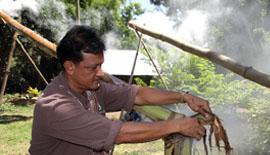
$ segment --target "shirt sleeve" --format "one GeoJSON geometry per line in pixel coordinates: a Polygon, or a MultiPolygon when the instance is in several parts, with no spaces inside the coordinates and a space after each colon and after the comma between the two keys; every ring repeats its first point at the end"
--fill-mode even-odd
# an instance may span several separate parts
{"type": "Polygon", "coordinates": [[[50,120],[48,122],[48,130],[44,132],[49,135],[72,143],[89,147],[94,150],[110,150],[114,143],[115,139],[119,132],[122,124],[122,122],[117,120],[113,121],[106,118],[97,113],[95,113],[85,110],[78,102],[66,98],[64,99],[60,99],[52,102],[57,102],[50,111],[50,117],[49,115],[50,120]]]}
{"type": "Polygon", "coordinates": [[[131,111],[133,107],[135,100],[136,95],[138,90],[138,86],[134,85],[116,85],[110,84],[103,82],[101,85],[100,89],[98,91],[98,97],[101,102],[103,102],[106,111],[109,112],[118,111],[122,109],[126,110],[127,111],[131,111]]]}

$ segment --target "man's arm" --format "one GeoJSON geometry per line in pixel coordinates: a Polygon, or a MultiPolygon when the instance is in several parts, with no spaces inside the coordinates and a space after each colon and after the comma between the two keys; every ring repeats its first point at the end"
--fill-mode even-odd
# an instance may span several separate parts
{"type": "Polygon", "coordinates": [[[205,116],[207,116],[207,113],[211,113],[211,109],[210,109],[208,101],[190,94],[185,93],[181,92],[167,91],[165,90],[155,89],[144,87],[139,87],[135,100],[135,104],[138,105],[157,105],[172,104],[181,102],[183,103],[187,103],[187,104],[193,111],[198,112],[204,115],[205,116]]]}
{"type": "Polygon", "coordinates": [[[135,143],[151,141],[165,137],[170,134],[175,133],[177,133],[188,136],[193,137],[199,140],[205,133],[205,129],[200,125],[196,119],[192,118],[185,118],[181,119],[177,119],[164,121],[152,122],[146,122],[142,123],[134,122],[124,122],[117,137],[115,142],[118,144],[123,143],[135,143]]]}
{"type": "Polygon", "coordinates": [[[185,93],[179,92],[168,91],[159,89],[144,87],[139,87],[135,100],[135,104],[140,105],[157,105],[172,104],[185,101],[184,99],[185,93]]]}
{"type": "MultiPolygon", "coordinates": [[[[162,138],[168,135],[173,133],[177,133],[199,139],[205,134],[205,130],[203,126],[199,124],[198,120],[194,118],[186,118],[178,119],[162,121],[152,122],[124,122],[117,137],[115,142],[118,144],[123,143],[133,143],[150,141],[162,138]]],[[[197,111],[203,113],[210,112],[210,109],[208,105],[208,101],[192,95],[181,92],[176,92],[150,88],[144,87],[139,87],[135,99],[135,105],[156,105],[171,104],[181,102],[187,103],[192,110],[197,111]]]]}

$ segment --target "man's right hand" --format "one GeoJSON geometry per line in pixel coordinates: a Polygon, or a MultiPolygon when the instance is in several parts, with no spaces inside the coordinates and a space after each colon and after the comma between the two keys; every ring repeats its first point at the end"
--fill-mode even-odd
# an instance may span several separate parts
{"type": "Polygon", "coordinates": [[[119,133],[116,138],[115,142],[116,144],[127,143],[134,143],[145,142],[155,140],[166,137],[167,136],[171,134],[178,133],[182,135],[191,137],[196,139],[199,140],[205,135],[205,131],[206,131],[203,126],[199,124],[198,120],[196,118],[192,118],[186,117],[187,118],[175,119],[167,120],[163,121],[147,122],[124,122],[121,127],[119,133]]]}
{"type": "Polygon", "coordinates": [[[178,128],[179,133],[183,135],[195,138],[198,140],[199,140],[205,135],[206,131],[206,129],[201,125],[200,124],[196,118],[192,118],[186,117],[187,118],[177,119],[175,120],[178,128]]]}

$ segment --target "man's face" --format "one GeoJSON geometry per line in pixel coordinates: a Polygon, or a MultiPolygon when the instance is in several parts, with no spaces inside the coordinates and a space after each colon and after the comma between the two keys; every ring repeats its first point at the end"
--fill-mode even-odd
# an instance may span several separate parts
{"type": "Polygon", "coordinates": [[[83,91],[90,89],[94,90],[98,88],[100,84],[101,77],[103,74],[102,69],[101,71],[101,66],[104,61],[104,57],[103,54],[96,54],[98,55],[87,53],[83,53],[83,60],[80,62],[72,65],[74,69],[70,72],[68,74],[70,80],[69,81],[70,85],[71,83],[74,88],[83,91]]]}

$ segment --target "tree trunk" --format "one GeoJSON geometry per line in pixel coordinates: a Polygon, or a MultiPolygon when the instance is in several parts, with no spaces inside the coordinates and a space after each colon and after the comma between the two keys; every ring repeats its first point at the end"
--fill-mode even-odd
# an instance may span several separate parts
{"type": "Polygon", "coordinates": [[[129,27],[130,27],[142,33],[150,36],[157,39],[164,41],[181,49],[187,52],[209,60],[224,67],[237,74],[245,78],[255,82],[263,86],[270,88],[270,75],[261,72],[254,69],[250,66],[244,66],[232,59],[226,56],[208,49],[202,48],[198,46],[193,45],[187,42],[181,41],[165,35],[146,28],[137,24],[133,21],[128,22],[129,27]]]}
{"type": "Polygon", "coordinates": [[[76,22],[79,26],[80,24],[80,0],[76,0],[76,22]]]}

